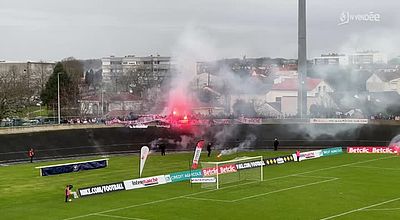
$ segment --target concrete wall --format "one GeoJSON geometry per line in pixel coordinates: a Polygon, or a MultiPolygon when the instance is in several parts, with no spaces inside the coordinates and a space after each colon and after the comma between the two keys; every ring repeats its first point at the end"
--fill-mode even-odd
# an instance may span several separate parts
{"type": "Polygon", "coordinates": [[[174,150],[191,150],[195,143],[191,143],[188,149],[172,142],[182,140],[182,135],[195,137],[193,141],[203,138],[217,143],[213,136],[224,129],[228,134],[223,148],[230,148],[238,146],[250,133],[258,138],[251,147],[255,149],[272,149],[273,138],[277,137],[280,141],[280,148],[318,148],[334,146],[365,145],[386,145],[390,143],[391,139],[400,133],[400,125],[346,125],[342,124],[334,125],[306,124],[300,123],[298,124],[274,124],[252,125],[238,125],[203,127],[193,127],[189,129],[176,130],[151,127],[147,129],[131,129],[123,127],[82,127],[78,129],[56,130],[9,134],[0,134],[0,163],[16,161],[28,161],[27,152],[30,147],[36,148],[36,158],[41,159],[97,154],[102,155],[113,153],[138,152],[141,146],[148,145],[151,141],[161,138],[169,139],[171,143],[167,144],[167,152],[174,150]],[[196,132],[203,135],[196,136],[196,132]]]}

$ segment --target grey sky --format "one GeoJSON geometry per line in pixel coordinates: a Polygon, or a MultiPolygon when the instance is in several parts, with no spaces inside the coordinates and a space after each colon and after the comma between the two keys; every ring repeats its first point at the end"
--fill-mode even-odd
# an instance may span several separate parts
{"type": "MultiPolygon", "coordinates": [[[[66,1],[52,0],[0,0],[0,60],[56,60],[70,56],[81,58],[100,58],[104,56],[135,54],[141,56],[153,54],[171,55],[179,37],[189,27],[195,27],[208,35],[212,39],[220,57],[256,57],[263,56],[297,58],[297,0],[144,0],[140,1],[134,0],[70,0],[66,1]]],[[[319,0],[307,0],[308,18],[308,57],[314,57],[322,53],[352,50],[374,49],[386,51],[390,56],[400,55],[400,13],[397,12],[400,7],[398,0],[337,0],[333,1],[319,0]],[[352,14],[364,14],[372,11],[381,15],[381,22],[354,22],[346,25],[338,26],[340,13],[347,10],[352,14]]]]}

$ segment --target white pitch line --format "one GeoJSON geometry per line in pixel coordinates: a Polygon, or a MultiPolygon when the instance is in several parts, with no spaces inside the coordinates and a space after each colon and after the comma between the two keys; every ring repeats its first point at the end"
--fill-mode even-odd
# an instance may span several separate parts
{"type": "MultiPolygon", "coordinates": [[[[158,203],[172,200],[182,198],[182,197],[196,195],[211,192],[216,190],[218,189],[212,189],[214,190],[209,190],[180,196],[172,197],[167,199],[155,200],[150,202],[137,204],[118,208],[112,209],[107,210],[99,212],[95,212],[83,215],[67,218],[61,220],[67,220],[76,219],[84,217],[91,216],[96,214],[100,214],[115,211],[126,209],[143,206],[150,204],[158,203]]],[[[332,169],[348,166],[350,166],[356,164],[360,164],[378,160],[389,159],[397,156],[388,156],[390,157],[385,157],[372,159],[363,161],[357,162],[335,166],[324,168],[309,171],[298,173],[268,179],[267,181],[277,179],[284,178],[296,175],[310,173],[315,172],[332,169]]],[[[250,183],[240,184],[232,186],[225,187],[221,189],[221,190],[232,187],[235,187],[248,184],[254,183],[256,182],[252,182],[250,183]]]]}
{"type": "Polygon", "coordinates": [[[383,208],[381,209],[365,209],[361,211],[393,211],[400,210],[400,208],[383,208]]]}
{"type": "Polygon", "coordinates": [[[282,189],[272,191],[251,196],[243,197],[239,199],[233,200],[230,201],[232,202],[236,202],[248,199],[259,197],[275,193],[286,191],[299,188],[310,186],[333,181],[337,180],[340,178],[336,178],[332,179],[326,180],[315,182],[314,182],[306,184],[299,185],[282,189]]]}
{"type": "Polygon", "coordinates": [[[94,215],[101,216],[115,218],[121,219],[125,219],[140,220],[146,220],[148,219],[136,218],[121,216],[114,215],[100,214],[96,214],[94,215]]]}
{"type": "Polygon", "coordinates": [[[338,177],[321,176],[320,176],[304,175],[298,174],[300,175],[294,175],[292,176],[299,177],[313,178],[328,179],[338,179],[338,177]]]}
{"type": "Polygon", "coordinates": [[[345,212],[335,215],[327,217],[320,219],[321,220],[326,220],[335,218],[346,215],[359,211],[361,211],[374,207],[378,206],[392,202],[399,200],[400,200],[400,197],[399,197],[397,198],[396,198],[379,203],[374,204],[367,206],[356,209],[355,209],[345,212]]]}
{"type": "Polygon", "coordinates": [[[213,199],[206,198],[196,197],[192,197],[186,196],[182,198],[197,200],[206,201],[221,202],[230,203],[233,201],[229,200],[225,200],[213,199]]]}
{"type": "Polygon", "coordinates": [[[352,167],[361,168],[374,169],[389,170],[400,171],[400,169],[396,168],[388,168],[382,167],[366,166],[349,166],[352,167]]]}

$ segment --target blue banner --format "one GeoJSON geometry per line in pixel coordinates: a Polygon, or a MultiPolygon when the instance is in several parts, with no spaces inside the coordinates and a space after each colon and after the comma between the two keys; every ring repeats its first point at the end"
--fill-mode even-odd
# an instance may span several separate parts
{"type": "Polygon", "coordinates": [[[107,167],[107,159],[103,160],[80,162],[65,164],[56,165],[44,167],[39,167],[41,170],[41,176],[45,176],[54,175],[73,172],[79,172],[77,171],[96,169],[103,168],[107,167]]]}

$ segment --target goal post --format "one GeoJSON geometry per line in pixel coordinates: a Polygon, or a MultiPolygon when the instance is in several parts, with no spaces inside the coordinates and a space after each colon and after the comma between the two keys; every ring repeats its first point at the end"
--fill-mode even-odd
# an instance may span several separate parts
{"type": "Polygon", "coordinates": [[[235,182],[248,181],[263,181],[263,167],[265,164],[262,156],[256,156],[254,157],[244,157],[236,158],[231,160],[214,162],[201,162],[204,177],[215,177],[215,182],[209,183],[202,183],[202,188],[210,188],[217,189],[221,188],[224,184],[234,184],[235,182]]]}

